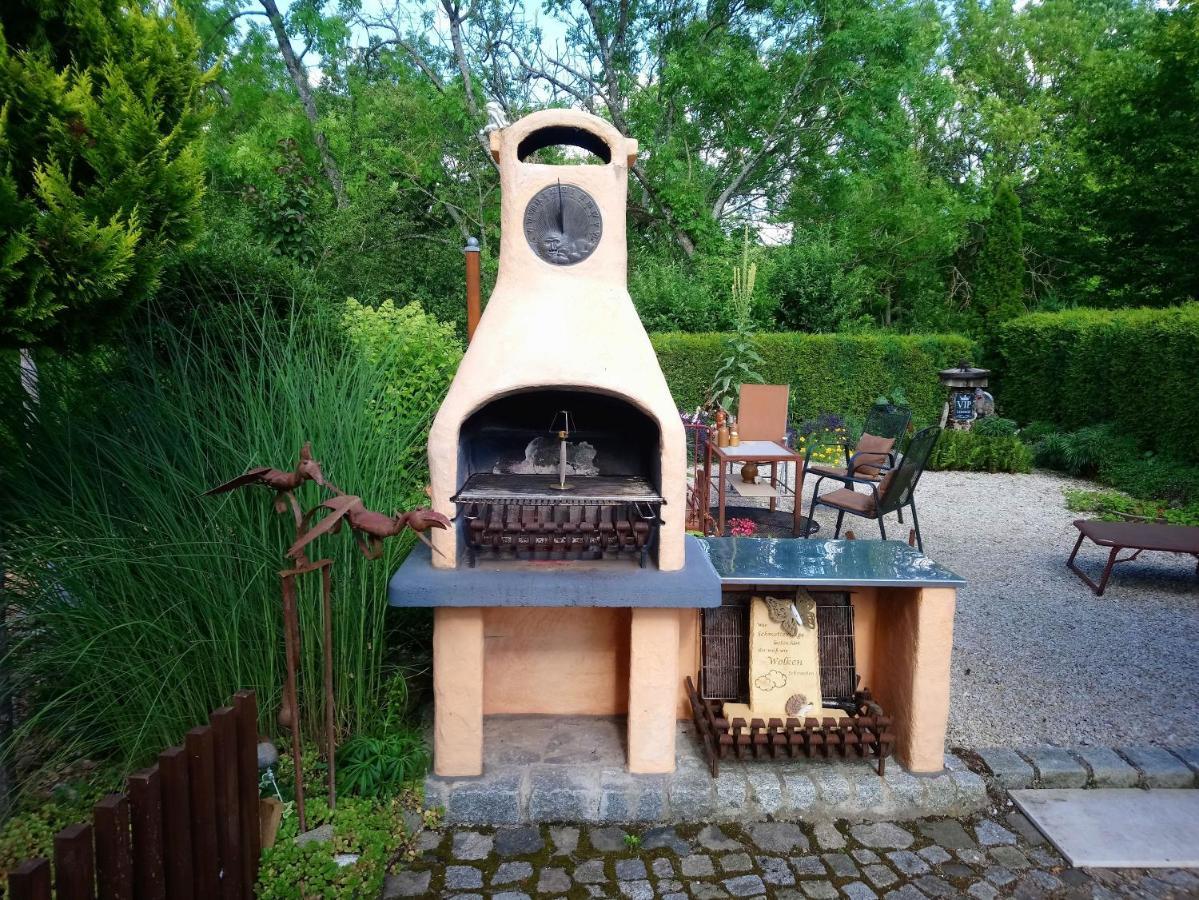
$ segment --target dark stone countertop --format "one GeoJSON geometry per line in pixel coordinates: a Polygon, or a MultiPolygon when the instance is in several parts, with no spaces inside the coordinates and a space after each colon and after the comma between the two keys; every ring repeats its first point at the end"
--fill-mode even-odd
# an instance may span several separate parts
{"type": "Polygon", "coordinates": [[[432,566],[431,550],[418,543],[389,581],[388,604],[399,607],[567,607],[574,606],[607,607],[687,608],[715,607],[721,605],[721,583],[697,537],[687,536],[684,569],[674,572],[660,572],[651,565],[642,570],[635,560],[551,561],[480,560],[475,568],[437,569],[432,566]]]}
{"type": "Polygon", "coordinates": [[[723,537],[700,539],[700,544],[707,552],[723,584],[753,585],[762,584],[831,587],[959,587],[965,584],[964,579],[902,542],[863,540],[818,540],[723,537]]]}

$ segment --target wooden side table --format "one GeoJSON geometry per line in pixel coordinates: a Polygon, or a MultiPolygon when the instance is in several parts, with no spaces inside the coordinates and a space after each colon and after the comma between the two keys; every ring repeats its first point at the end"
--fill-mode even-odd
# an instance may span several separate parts
{"type": "Polygon", "coordinates": [[[736,446],[718,447],[714,440],[709,440],[705,468],[705,481],[710,484],[713,460],[717,468],[717,497],[718,513],[716,521],[717,535],[723,535],[726,527],[725,514],[726,509],[728,465],[748,462],[767,463],[770,468],[770,510],[775,510],[780,493],[794,493],[793,532],[796,536],[802,536],[803,530],[801,507],[803,455],[780,443],[769,441],[744,441],[736,446]],[[794,492],[787,488],[785,481],[780,485],[778,478],[778,464],[796,463],[796,484],[794,492]]]}

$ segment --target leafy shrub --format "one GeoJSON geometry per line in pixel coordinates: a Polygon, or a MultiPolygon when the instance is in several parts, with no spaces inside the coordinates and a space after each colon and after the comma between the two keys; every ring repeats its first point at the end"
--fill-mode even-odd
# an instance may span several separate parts
{"type": "Polygon", "coordinates": [[[1019,430],[1019,436],[1026,444],[1035,444],[1039,442],[1050,435],[1059,433],[1060,429],[1051,423],[1040,421],[1036,421],[1030,423],[1019,430]]]}
{"type": "MultiPolygon", "coordinates": [[[[358,351],[336,318],[316,307],[298,307],[284,318],[245,301],[211,313],[190,331],[155,324],[147,340],[130,342],[128,367],[96,375],[106,389],[105,403],[80,406],[57,401],[46,383],[42,409],[0,498],[5,522],[13,648],[5,662],[30,711],[20,734],[39,735],[49,748],[38,762],[48,762],[53,751],[74,756],[116,754],[121,767],[136,765],[183,734],[238,688],[256,688],[265,723],[278,706],[283,663],[277,570],[290,531],[271,507],[269,492],[253,489],[203,499],[200,492],[258,463],[290,468],[300,444],[309,439],[330,480],[376,509],[400,509],[423,494],[423,455],[411,449],[424,443],[428,407],[445,387],[444,346],[396,343],[401,351],[386,357],[358,351]],[[409,369],[423,380],[409,390],[403,382],[409,369]]],[[[410,545],[404,540],[388,542],[382,561],[365,561],[344,531],[321,548],[337,559],[333,621],[337,726],[340,732],[362,732],[379,716],[388,647],[386,581],[410,545]]],[[[300,581],[302,617],[301,702],[307,734],[323,733],[319,686],[322,645],[316,578],[300,581]]],[[[408,628],[427,628],[426,618],[402,619],[408,628]]],[[[319,495],[307,485],[300,501],[309,506],[319,495]]],[[[426,334],[443,334],[425,322],[426,334]]]]}
{"type": "MultiPolygon", "coordinates": [[[[841,334],[772,333],[755,335],[752,343],[764,362],[754,367],[765,383],[791,385],[791,418],[804,419],[833,409],[844,415],[864,414],[880,393],[902,388],[908,397],[916,423],[937,422],[946,396],[936,372],[975,352],[971,340],[957,335],[902,335],[886,333],[841,334]]],[[[678,407],[691,410],[703,402],[722,359],[725,334],[658,333],[650,336],[678,407]]]]}
{"type": "Polygon", "coordinates": [[[949,470],[1026,473],[1032,470],[1033,455],[1028,446],[1014,436],[991,436],[973,431],[945,430],[935,446],[928,465],[931,470],[949,470]]]}
{"type": "Polygon", "coordinates": [[[405,784],[423,776],[427,770],[430,760],[429,750],[420,731],[413,728],[397,725],[377,737],[366,734],[354,735],[338,749],[337,779],[339,791],[366,797],[383,798],[396,795],[405,784]]]}
{"type": "Polygon", "coordinates": [[[976,435],[995,437],[1010,437],[1017,435],[1018,427],[1016,421],[998,416],[987,416],[975,421],[971,429],[976,435]]]}
{"type": "Polygon", "coordinates": [[[307,824],[310,829],[331,823],[334,838],[328,842],[315,841],[299,845],[295,843],[297,818],[292,814],[284,818],[275,845],[262,852],[256,896],[260,900],[293,900],[298,897],[314,898],[376,897],[381,891],[389,857],[402,826],[398,802],[383,804],[353,797],[339,797],[335,813],[331,813],[319,793],[306,800],[307,824]],[[342,866],[334,859],[337,854],[354,854],[359,858],[351,864],[342,866]]]}
{"type": "Polygon", "coordinates": [[[1114,443],[1122,443],[1121,451],[1128,453],[1136,452],[1134,448],[1109,425],[1085,427],[1074,433],[1051,433],[1035,445],[1034,453],[1037,465],[1080,477],[1091,477],[1097,474],[1105,457],[1111,454],[1114,443]]]}
{"type": "Polygon", "coordinates": [[[11,348],[43,343],[78,348],[107,337],[129,309],[153,294],[167,249],[187,243],[194,235],[204,180],[195,146],[207,119],[203,93],[216,74],[200,69],[201,44],[188,16],[167,6],[122,0],[76,0],[66,3],[16,2],[0,3],[0,344],[11,348]]]}
{"type": "Polygon", "coordinates": [[[1022,421],[1039,420],[1053,422],[1066,432],[1099,422],[1111,422],[1138,445],[1188,462],[1199,462],[1199,406],[1189,386],[1195,383],[1195,360],[1199,358],[1199,302],[1171,308],[1111,310],[1083,309],[1028,315],[1012,319],[998,328],[996,346],[1003,367],[996,392],[1008,414],[1022,421]]]}
{"type": "Polygon", "coordinates": [[[1071,511],[1094,513],[1100,519],[1114,521],[1137,519],[1157,521],[1186,526],[1199,526],[1199,502],[1180,507],[1173,507],[1159,500],[1140,500],[1118,491],[1093,491],[1068,489],[1064,492],[1067,506],[1071,511]]]}

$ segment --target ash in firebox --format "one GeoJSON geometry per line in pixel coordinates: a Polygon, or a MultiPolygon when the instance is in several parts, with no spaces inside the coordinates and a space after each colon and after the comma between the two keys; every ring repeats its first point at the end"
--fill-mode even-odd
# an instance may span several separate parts
{"type": "MultiPolygon", "coordinates": [[[[493,467],[492,474],[559,474],[560,444],[558,440],[547,436],[534,438],[526,446],[523,459],[516,462],[499,462],[493,467]]],[[[587,440],[577,442],[567,442],[567,475],[584,476],[595,476],[600,473],[595,463],[597,451],[587,440]]]]}

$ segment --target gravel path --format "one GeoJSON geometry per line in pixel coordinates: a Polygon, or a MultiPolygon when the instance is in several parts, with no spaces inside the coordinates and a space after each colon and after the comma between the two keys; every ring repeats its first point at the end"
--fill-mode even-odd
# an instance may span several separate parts
{"type": "MultiPolygon", "coordinates": [[[[1194,697],[1199,690],[1199,584],[1191,558],[1157,553],[1117,566],[1103,597],[1097,597],[1064,565],[1077,535],[1061,492],[1067,487],[1096,488],[1090,483],[1042,472],[1021,475],[931,471],[922,478],[917,495],[926,554],[968,579],[968,585],[959,593],[948,745],[966,747],[1098,744],[1109,746],[1149,743],[1178,746],[1199,745],[1199,721],[1194,714],[1194,697]]],[[[1078,559],[1083,569],[1099,573],[1107,551],[1085,545],[1078,559]]],[[[848,519],[860,539],[877,539],[878,531],[874,522],[848,519]]],[[[831,537],[835,516],[818,509],[822,537],[831,537]]],[[[888,517],[889,535],[906,538],[907,530],[888,517]]]]}

